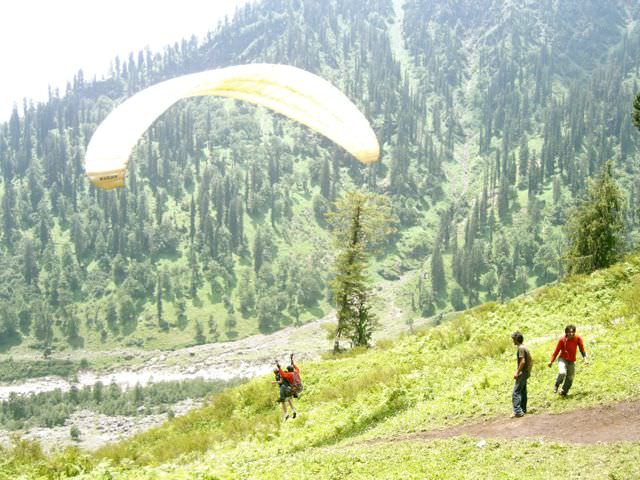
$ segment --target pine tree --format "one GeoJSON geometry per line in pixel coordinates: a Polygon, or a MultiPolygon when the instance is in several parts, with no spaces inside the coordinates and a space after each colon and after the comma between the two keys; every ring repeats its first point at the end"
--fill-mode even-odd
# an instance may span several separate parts
{"type": "Polygon", "coordinates": [[[190,204],[190,216],[189,233],[190,243],[193,244],[196,232],[196,224],[195,220],[196,214],[196,210],[194,197],[192,194],[190,204]]]}
{"type": "Polygon", "coordinates": [[[205,343],[206,343],[206,338],[204,334],[203,328],[199,320],[196,320],[195,329],[195,341],[197,345],[201,345],[205,343]]]}
{"type": "Polygon", "coordinates": [[[263,257],[265,246],[263,230],[259,228],[256,233],[254,239],[253,248],[254,268],[254,272],[257,274],[260,270],[264,259],[263,257]]]}
{"type": "Polygon", "coordinates": [[[16,225],[15,221],[14,210],[16,202],[15,193],[12,182],[10,181],[4,181],[4,194],[2,200],[2,215],[3,233],[2,238],[11,251],[13,247],[13,231],[16,225]]]}
{"type": "Polygon", "coordinates": [[[237,321],[234,313],[228,313],[227,317],[225,321],[226,334],[229,339],[233,339],[237,337],[236,327],[237,325],[237,321]]]}
{"type": "Polygon", "coordinates": [[[80,330],[79,321],[77,317],[73,313],[69,313],[65,323],[65,332],[69,341],[71,342],[78,339],[80,330]]]}
{"type": "Polygon", "coordinates": [[[498,208],[498,213],[501,223],[507,223],[510,221],[509,200],[509,185],[508,180],[506,176],[501,178],[499,187],[497,204],[498,208]]]}
{"type": "Polygon", "coordinates": [[[325,158],[322,169],[321,174],[320,180],[321,192],[322,196],[327,199],[330,199],[331,181],[329,161],[325,158]]]}
{"type": "Polygon", "coordinates": [[[208,322],[208,326],[209,334],[211,337],[212,342],[216,342],[218,341],[220,336],[217,323],[214,318],[213,315],[209,315],[208,322]]]}
{"type": "Polygon", "coordinates": [[[133,301],[131,297],[128,293],[124,293],[119,296],[118,303],[118,315],[122,327],[125,328],[131,324],[134,321],[136,313],[136,309],[133,301]]]}
{"type": "Polygon", "coordinates": [[[156,287],[156,316],[158,325],[161,330],[166,330],[168,327],[168,323],[164,320],[163,315],[163,310],[162,289],[163,291],[162,273],[159,273],[158,275],[156,287]]]}
{"type": "Polygon", "coordinates": [[[455,286],[451,292],[450,298],[451,304],[455,311],[460,311],[465,309],[466,307],[464,300],[464,292],[459,286],[455,286]]]}
{"type": "Polygon", "coordinates": [[[186,303],[184,298],[178,298],[174,303],[175,307],[177,324],[180,328],[184,328],[188,322],[188,318],[186,314],[186,303]]]}
{"type": "Polygon", "coordinates": [[[635,98],[633,104],[633,109],[632,118],[633,124],[639,131],[640,129],[640,93],[638,93],[635,98]]]}
{"type": "Polygon", "coordinates": [[[113,301],[109,301],[107,306],[106,317],[107,324],[112,331],[115,331],[117,328],[117,320],[118,318],[116,306],[113,301]]]}
{"type": "Polygon", "coordinates": [[[240,277],[238,285],[238,298],[240,305],[240,309],[243,316],[247,316],[255,307],[256,298],[255,297],[255,288],[251,276],[251,269],[247,268],[243,268],[240,272],[240,277]]]}
{"type": "Polygon", "coordinates": [[[23,273],[26,284],[29,285],[37,281],[38,269],[36,261],[36,254],[33,243],[30,237],[26,236],[23,241],[23,255],[22,259],[23,267],[23,273]]]}
{"type": "Polygon", "coordinates": [[[442,295],[446,295],[447,289],[447,284],[440,244],[441,243],[438,239],[435,244],[433,253],[431,257],[431,282],[433,295],[437,297],[442,295]]]}
{"type": "Polygon", "coordinates": [[[370,310],[370,294],[369,282],[366,271],[366,261],[372,248],[383,243],[388,235],[393,232],[393,220],[388,199],[382,196],[358,191],[350,191],[335,203],[335,212],[328,215],[328,219],[333,231],[335,245],[339,251],[334,266],[336,275],[331,284],[337,311],[336,315],[338,322],[335,334],[334,352],[339,349],[339,342],[342,337],[349,338],[353,346],[368,346],[375,326],[375,316],[370,310]]]}
{"type": "Polygon", "coordinates": [[[568,235],[569,243],[566,254],[567,272],[572,273],[589,273],[595,270],[608,267],[619,259],[624,247],[624,198],[613,177],[613,166],[610,160],[603,167],[598,177],[595,181],[590,182],[586,200],[571,214],[568,229],[568,235]]]}

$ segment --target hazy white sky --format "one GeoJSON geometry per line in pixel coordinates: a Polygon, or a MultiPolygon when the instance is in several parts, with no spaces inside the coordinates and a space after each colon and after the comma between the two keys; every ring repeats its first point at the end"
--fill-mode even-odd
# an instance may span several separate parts
{"type": "Polygon", "coordinates": [[[129,52],[136,52],[148,46],[155,51],[184,37],[189,37],[193,34],[201,38],[216,27],[218,20],[227,15],[231,18],[236,7],[250,0],[9,0],[3,3],[0,15],[0,63],[2,70],[0,77],[0,122],[8,120],[15,102],[21,113],[22,98],[27,97],[39,101],[46,100],[49,85],[64,92],[66,84],[81,68],[86,79],[105,74],[116,55],[127,59],[129,52]]]}

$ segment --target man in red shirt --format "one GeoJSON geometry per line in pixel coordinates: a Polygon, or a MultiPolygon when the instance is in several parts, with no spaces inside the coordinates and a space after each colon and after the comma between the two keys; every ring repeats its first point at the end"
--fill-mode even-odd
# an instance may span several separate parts
{"type": "Polygon", "coordinates": [[[559,370],[554,387],[554,392],[557,393],[561,384],[563,385],[559,395],[566,396],[572,384],[575,373],[576,350],[579,348],[582,356],[586,361],[586,354],[582,338],[576,334],[576,327],[573,325],[568,325],[565,329],[565,335],[560,338],[549,362],[548,367],[551,367],[559,353],[558,366],[559,370]]]}
{"type": "MultiPolygon", "coordinates": [[[[288,403],[291,408],[293,418],[296,418],[297,412],[293,404],[292,399],[293,391],[292,387],[295,383],[295,377],[293,368],[289,367],[285,372],[281,367],[278,361],[276,360],[277,371],[280,378],[279,382],[280,386],[280,394],[278,402],[281,403],[283,412],[283,420],[286,421],[289,417],[286,404],[288,403]]],[[[293,353],[290,358],[293,365],[293,353]]]]}
{"type": "Polygon", "coordinates": [[[300,371],[298,366],[294,362],[294,356],[293,352],[290,356],[290,364],[287,368],[287,372],[292,373],[293,378],[293,382],[291,383],[292,395],[295,398],[299,398],[299,394],[303,391],[303,387],[300,375],[300,371]]]}

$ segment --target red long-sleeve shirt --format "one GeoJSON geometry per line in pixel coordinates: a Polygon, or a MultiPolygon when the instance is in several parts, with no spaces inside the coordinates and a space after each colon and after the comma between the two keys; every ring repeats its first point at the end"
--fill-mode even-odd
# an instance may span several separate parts
{"type": "Polygon", "coordinates": [[[575,362],[577,349],[579,347],[581,355],[586,356],[583,342],[580,336],[576,335],[572,338],[568,338],[564,334],[559,340],[551,358],[551,362],[554,362],[559,352],[560,353],[560,357],[568,361],[575,362]]]}
{"type": "Polygon", "coordinates": [[[295,381],[294,372],[290,372],[283,370],[280,368],[279,372],[281,377],[282,378],[287,380],[290,385],[294,385],[295,381]]]}

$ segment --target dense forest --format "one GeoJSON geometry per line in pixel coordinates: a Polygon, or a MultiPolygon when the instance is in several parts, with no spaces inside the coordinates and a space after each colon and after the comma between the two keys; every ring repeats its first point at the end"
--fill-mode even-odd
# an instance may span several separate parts
{"type": "Polygon", "coordinates": [[[158,52],[146,50],[115,59],[109,78],[88,79],[80,69],[63,92],[51,91],[47,102],[34,104],[26,99],[0,127],[0,151],[2,239],[0,250],[0,347],[4,353],[23,346],[45,354],[70,348],[148,347],[165,348],[232,339],[258,331],[267,332],[322,316],[331,309],[331,252],[326,214],[343,192],[358,186],[389,197],[400,225],[371,268],[376,278],[392,281],[410,275],[412,308],[424,317],[494,299],[504,300],[563,276],[567,218],[605,162],[612,160],[616,179],[626,198],[626,242],[637,246],[640,223],[640,164],[630,110],[640,70],[640,4],[623,0],[501,1],[387,0],[266,0],[240,9],[232,22],[223,22],[204,39],[185,39],[158,52]],[[380,163],[365,168],[328,141],[279,116],[237,101],[201,98],[178,102],[151,127],[132,155],[126,189],[98,192],[85,178],[83,164],[85,148],[98,124],[119,102],[147,86],[186,73],[251,62],[288,63],[324,76],[348,95],[372,123],[384,151],[380,163]]]}

